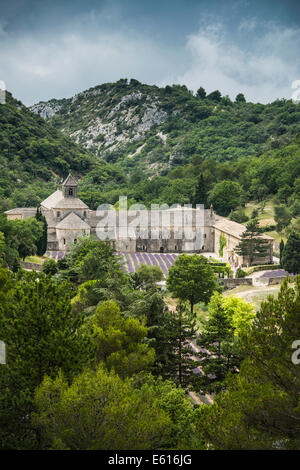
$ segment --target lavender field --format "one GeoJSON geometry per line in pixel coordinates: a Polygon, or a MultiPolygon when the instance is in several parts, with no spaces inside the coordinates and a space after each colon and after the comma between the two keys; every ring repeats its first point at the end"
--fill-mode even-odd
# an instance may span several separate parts
{"type": "MultiPolygon", "coordinates": [[[[131,273],[136,272],[140,264],[145,264],[149,266],[153,265],[158,266],[161,268],[165,276],[167,276],[169,268],[172,266],[179,255],[177,254],[151,253],[122,253],[118,252],[114,255],[118,256],[126,272],[131,273]]],[[[45,255],[57,261],[65,256],[66,252],[62,251],[47,251],[45,255]]]]}
{"type": "Polygon", "coordinates": [[[149,266],[153,265],[161,268],[165,276],[167,276],[169,268],[174,264],[176,259],[178,258],[178,254],[151,253],[116,253],[116,256],[118,256],[126,271],[127,272],[132,273],[136,271],[141,264],[145,264],[149,266]]]}

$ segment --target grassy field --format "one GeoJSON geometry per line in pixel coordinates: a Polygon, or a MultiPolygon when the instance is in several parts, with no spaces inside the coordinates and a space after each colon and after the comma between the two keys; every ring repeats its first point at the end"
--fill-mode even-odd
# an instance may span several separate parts
{"type": "Polygon", "coordinates": [[[32,256],[29,256],[25,258],[25,262],[40,264],[43,264],[44,260],[45,259],[36,255],[32,256]]]}
{"type": "Polygon", "coordinates": [[[273,286],[240,286],[233,289],[228,290],[222,295],[227,296],[236,295],[242,298],[246,301],[253,304],[256,310],[259,310],[262,301],[265,301],[271,295],[277,297],[278,293],[280,289],[280,285],[275,285],[273,286]]]}
{"type": "MultiPolygon", "coordinates": [[[[272,225],[276,224],[274,217],[274,207],[275,205],[273,199],[268,199],[264,208],[262,203],[252,202],[247,203],[245,209],[245,213],[250,219],[254,209],[258,209],[259,213],[258,218],[261,226],[272,225]]],[[[283,233],[279,233],[276,231],[271,231],[267,232],[264,232],[268,235],[274,238],[277,243],[280,243],[281,239],[286,243],[286,235],[283,233]]]]}

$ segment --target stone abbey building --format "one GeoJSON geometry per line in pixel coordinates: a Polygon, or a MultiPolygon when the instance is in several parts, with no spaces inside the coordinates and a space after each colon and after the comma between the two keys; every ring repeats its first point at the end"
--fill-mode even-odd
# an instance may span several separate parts
{"type": "MultiPolygon", "coordinates": [[[[247,260],[235,253],[234,249],[241,239],[241,235],[245,230],[245,226],[215,214],[212,208],[201,211],[201,217],[196,209],[183,209],[179,207],[164,210],[127,212],[127,222],[122,211],[114,211],[114,226],[111,230],[111,242],[115,250],[119,252],[178,253],[196,253],[206,252],[219,254],[220,237],[226,238],[222,259],[236,265],[247,265],[247,260]],[[151,217],[146,218],[142,216],[139,220],[138,234],[136,228],[137,215],[151,211],[151,217]],[[198,240],[196,244],[193,236],[198,240]]],[[[92,210],[77,196],[78,184],[74,177],[70,174],[63,183],[61,190],[57,190],[41,203],[41,210],[46,219],[48,226],[48,251],[67,251],[69,246],[76,242],[78,238],[84,234],[104,239],[107,234],[104,227],[106,219],[104,214],[92,210]]],[[[9,219],[20,219],[34,216],[37,208],[17,208],[5,212],[9,219]]],[[[271,263],[273,258],[273,238],[266,235],[262,235],[268,242],[269,250],[265,259],[259,258],[258,263],[271,263]]]]}

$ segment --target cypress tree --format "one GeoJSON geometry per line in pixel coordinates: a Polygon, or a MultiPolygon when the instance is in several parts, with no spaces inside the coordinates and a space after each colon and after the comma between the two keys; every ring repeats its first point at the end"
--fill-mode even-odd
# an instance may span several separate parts
{"type": "Polygon", "coordinates": [[[283,240],[281,238],[281,241],[279,245],[280,257],[280,265],[282,265],[282,258],[284,247],[285,245],[283,240]]]}
{"type": "Polygon", "coordinates": [[[45,216],[43,215],[40,207],[38,207],[36,211],[36,213],[35,218],[43,223],[43,231],[42,235],[39,240],[38,239],[36,243],[37,249],[37,253],[40,257],[41,256],[46,252],[47,248],[47,230],[48,228],[45,216]]]}
{"type": "Polygon", "coordinates": [[[198,178],[195,190],[194,201],[194,206],[196,206],[198,204],[203,204],[206,208],[207,202],[207,189],[206,187],[204,178],[202,173],[201,173],[198,178]]]}

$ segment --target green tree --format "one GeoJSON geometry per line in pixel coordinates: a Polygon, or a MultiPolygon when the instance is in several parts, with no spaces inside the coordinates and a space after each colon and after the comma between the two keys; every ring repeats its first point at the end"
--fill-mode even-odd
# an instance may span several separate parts
{"type": "Polygon", "coordinates": [[[202,87],[200,87],[197,91],[196,96],[199,98],[204,99],[206,96],[206,92],[204,88],[202,87]]]}
{"type": "Polygon", "coordinates": [[[128,379],[124,381],[112,371],[109,373],[99,365],[96,371],[85,371],[74,379],[70,386],[61,374],[56,379],[46,378],[36,392],[36,404],[38,411],[35,417],[35,423],[42,431],[44,448],[78,450],[111,450],[115,449],[124,450],[128,449],[141,450],[163,448],[170,441],[171,420],[165,411],[161,409],[155,396],[151,395],[151,388],[135,389],[128,379]]]}
{"type": "Polygon", "coordinates": [[[183,301],[189,301],[191,308],[191,313],[193,313],[194,304],[201,302],[208,303],[214,291],[219,289],[216,276],[207,259],[203,256],[182,254],[177,259],[174,264],[169,270],[167,281],[167,286],[173,295],[183,301]]]}
{"type": "Polygon", "coordinates": [[[207,185],[204,178],[202,172],[198,177],[195,190],[194,200],[193,203],[195,207],[198,204],[203,204],[205,207],[207,204],[207,185]]]}
{"type": "Polygon", "coordinates": [[[213,188],[209,193],[208,199],[208,203],[213,205],[217,213],[221,215],[226,216],[230,213],[230,211],[241,205],[241,203],[243,200],[243,192],[241,187],[239,183],[235,181],[223,180],[223,181],[216,183],[213,188]]]}
{"type": "Polygon", "coordinates": [[[147,327],[137,319],[131,318],[126,319],[121,316],[119,308],[115,302],[107,301],[99,305],[96,310],[95,314],[87,318],[81,330],[90,338],[93,350],[94,364],[102,362],[109,371],[113,369],[123,378],[148,368],[153,364],[155,355],[153,349],[146,344],[147,332],[147,327]]]}
{"type": "Polygon", "coordinates": [[[287,241],[282,253],[282,258],[281,263],[283,268],[290,273],[296,274],[300,273],[300,237],[298,233],[292,232],[287,241]]]}
{"type": "Polygon", "coordinates": [[[95,240],[91,237],[87,236],[82,236],[78,241],[78,242],[72,245],[70,253],[66,255],[62,272],[74,282],[78,284],[81,282],[98,279],[105,281],[109,276],[118,275],[120,281],[124,275],[118,260],[109,244],[102,241],[95,240]]]}
{"type": "Polygon", "coordinates": [[[26,256],[33,255],[37,253],[37,241],[41,238],[43,231],[43,224],[34,218],[29,218],[22,220],[17,220],[9,221],[12,228],[12,239],[13,243],[19,254],[20,258],[24,260],[26,256]]]}
{"type": "Polygon", "coordinates": [[[253,219],[246,225],[246,229],[243,233],[241,239],[239,243],[235,248],[236,253],[240,255],[248,258],[250,267],[254,261],[258,258],[263,258],[267,256],[269,249],[269,241],[261,237],[261,231],[259,225],[258,219],[253,219]]]}
{"type": "Polygon", "coordinates": [[[286,227],[289,225],[292,219],[292,216],[289,210],[286,206],[282,205],[278,206],[274,206],[274,212],[275,213],[274,218],[277,224],[277,231],[280,232],[286,227]]]}
{"type": "Polygon", "coordinates": [[[299,450],[300,436],[300,413],[299,394],[300,384],[299,351],[298,339],[300,338],[300,279],[298,275],[293,288],[287,279],[283,282],[277,300],[272,296],[266,301],[262,303],[250,333],[243,340],[243,353],[246,358],[242,363],[239,374],[228,379],[226,389],[216,397],[214,404],[210,407],[206,407],[199,419],[199,433],[203,434],[211,449],[273,449],[281,450],[288,449],[299,450]]]}
{"type": "Polygon", "coordinates": [[[58,269],[56,261],[53,259],[49,259],[45,261],[42,266],[42,271],[46,274],[54,275],[55,274],[58,272],[58,269]]]}
{"type": "Polygon", "coordinates": [[[235,102],[238,103],[245,103],[246,101],[244,94],[240,93],[236,95],[235,102]]]}
{"type": "Polygon", "coordinates": [[[169,369],[173,367],[174,360],[173,349],[171,340],[172,334],[171,325],[173,317],[173,313],[169,311],[164,301],[163,293],[154,287],[152,287],[142,292],[142,295],[136,296],[128,296],[131,301],[126,314],[137,318],[141,318],[141,313],[146,317],[146,324],[148,331],[148,343],[155,351],[155,361],[152,369],[152,373],[157,376],[162,376],[163,378],[170,377],[169,369]]]}
{"type": "Polygon", "coordinates": [[[197,449],[202,448],[202,444],[199,440],[196,431],[196,423],[197,413],[191,399],[183,388],[175,384],[170,380],[163,380],[159,376],[156,380],[153,376],[149,375],[142,379],[138,376],[132,379],[135,385],[143,391],[147,390],[150,396],[157,398],[159,406],[168,416],[171,420],[170,439],[166,448],[173,449],[197,449]],[[141,384],[139,385],[140,380],[141,384]]]}
{"type": "Polygon", "coordinates": [[[216,90],[207,95],[207,99],[211,99],[210,100],[219,102],[220,101],[222,96],[219,90],[216,90]]]}
{"type": "Polygon", "coordinates": [[[136,281],[140,285],[146,287],[150,287],[154,285],[158,282],[163,280],[164,276],[164,275],[160,267],[152,265],[153,266],[148,266],[145,264],[141,264],[135,274],[136,274],[136,281]]]}
{"type": "Polygon", "coordinates": [[[230,220],[234,221],[241,224],[248,221],[249,219],[247,215],[246,217],[245,211],[242,207],[238,207],[235,211],[231,211],[230,215],[229,216],[230,220]]]}
{"type": "Polygon", "coordinates": [[[282,258],[283,252],[285,245],[283,240],[281,239],[279,246],[280,258],[280,264],[282,267],[282,258]]]}
{"type": "Polygon", "coordinates": [[[3,259],[4,254],[5,250],[5,235],[0,230],[0,265],[2,265],[4,260],[3,259]]]}
{"type": "Polygon", "coordinates": [[[240,362],[240,358],[238,353],[238,349],[235,341],[234,332],[233,315],[229,314],[224,307],[221,294],[215,294],[212,298],[209,307],[209,316],[207,321],[203,323],[203,327],[198,337],[197,343],[200,347],[198,355],[201,360],[201,368],[203,372],[199,385],[199,387],[202,393],[211,392],[217,392],[224,388],[224,381],[228,372],[236,373],[240,362]]]}
{"type": "Polygon", "coordinates": [[[290,209],[291,211],[292,216],[295,217],[300,216],[300,199],[297,198],[293,203],[290,209]]]}
{"type": "Polygon", "coordinates": [[[38,256],[43,256],[47,249],[47,239],[48,227],[45,216],[43,215],[40,207],[38,207],[35,216],[38,221],[42,222],[43,226],[43,230],[41,236],[36,240],[37,252],[38,256]]]}
{"type": "Polygon", "coordinates": [[[227,245],[227,241],[226,236],[222,233],[221,232],[219,239],[219,255],[222,259],[223,255],[224,249],[227,245]]]}
{"type": "Polygon", "coordinates": [[[89,347],[87,341],[78,331],[83,319],[79,316],[75,317],[72,312],[70,301],[70,287],[67,283],[56,284],[49,278],[42,274],[22,272],[16,278],[11,280],[12,287],[8,291],[5,285],[1,285],[3,300],[0,306],[0,326],[1,336],[7,345],[7,363],[1,367],[0,384],[0,440],[2,448],[35,448],[39,446],[39,435],[32,423],[31,415],[35,408],[34,403],[34,390],[42,381],[45,374],[54,378],[61,369],[68,379],[80,371],[82,366],[89,363],[89,347]]]}
{"type": "Polygon", "coordinates": [[[173,360],[169,365],[168,372],[169,378],[178,383],[184,388],[195,388],[195,384],[197,380],[197,376],[194,372],[194,369],[199,365],[199,361],[194,358],[194,353],[188,343],[194,341],[196,338],[196,321],[193,314],[187,310],[183,303],[179,303],[169,318],[170,343],[172,346],[173,360]]]}
{"type": "Polygon", "coordinates": [[[234,336],[239,338],[250,330],[251,325],[255,317],[255,309],[253,304],[247,302],[243,299],[235,295],[227,296],[221,299],[219,298],[226,314],[232,323],[232,326],[234,330],[234,336]]]}

